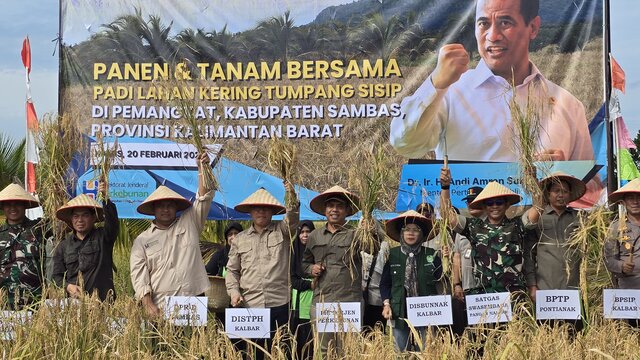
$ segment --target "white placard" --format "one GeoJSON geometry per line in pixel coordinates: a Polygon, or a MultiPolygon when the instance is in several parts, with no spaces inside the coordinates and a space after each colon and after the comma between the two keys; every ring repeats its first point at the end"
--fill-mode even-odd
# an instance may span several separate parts
{"type": "Polygon", "coordinates": [[[451,301],[451,295],[439,295],[437,296],[411,297],[406,298],[407,312],[407,318],[412,325],[418,327],[436,325],[448,325],[453,324],[451,301]]]}
{"type": "Polygon", "coordinates": [[[33,315],[32,311],[0,311],[0,340],[7,341],[14,340],[16,337],[16,328],[25,324],[30,321],[33,315]]]}
{"type": "Polygon", "coordinates": [[[318,332],[325,333],[348,332],[361,332],[361,306],[360,302],[334,302],[332,303],[316,303],[316,322],[318,332]]]}
{"type": "Polygon", "coordinates": [[[575,320],[580,319],[581,315],[580,298],[579,290],[536,290],[536,318],[540,320],[555,319],[560,319],[575,320]]]}
{"type": "Polygon", "coordinates": [[[270,309],[256,308],[227,308],[225,311],[225,332],[229,338],[243,338],[252,339],[269,338],[270,334],[270,309]]]}
{"type": "Polygon", "coordinates": [[[618,319],[640,319],[640,290],[630,289],[603,289],[603,310],[605,318],[618,319]]]}
{"type": "MultiPolygon", "coordinates": [[[[116,155],[112,165],[117,166],[144,167],[152,166],[155,167],[188,167],[197,168],[196,160],[198,153],[194,145],[189,144],[169,143],[131,143],[122,142],[117,144],[117,149],[115,143],[105,143],[104,148],[110,151],[115,149],[116,155]]],[[[216,155],[223,146],[220,144],[207,146],[211,162],[215,159],[216,155]]],[[[95,142],[91,150],[92,155],[91,160],[92,166],[99,160],[95,142]]]]}
{"type": "Polygon", "coordinates": [[[166,298],[165,309],[165,319],[172,321],[175,325],[182,326],[205,326],[207,322],[207,307],[208,297],[176,296],[169,296],[166,298]]]}
{"type": "Polygon", "coordinates": [[[48,308],[59,308],[61,311],[68,307],[78,306],[82,303],[80,300],[73,298],[63,298],[59,299],[45,299],[44,301],[44,305],[48,308]]]}
{"type": "Polygon", "coordinates": [[[466,296],[466,304],[468,321],[469,325],[472,325],[488,323],[498,323],[511,321],[512,315],[512,311],[509,292],[502,292],[500,293],[469,295],[466,296]]]}

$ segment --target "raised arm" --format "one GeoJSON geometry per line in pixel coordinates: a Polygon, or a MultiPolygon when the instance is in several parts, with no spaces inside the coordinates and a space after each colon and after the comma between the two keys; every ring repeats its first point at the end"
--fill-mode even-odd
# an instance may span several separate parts
{"type": "Polygon", "coordinates": [[[104,227],[105,235],[105,241],[111,244],[115,243],[118,235],[119,229],[119,223],[117,210],[116,206],[108,197],[108,183],[102,179],[99,181],[98,190],[101,195],[102,193],[102,199],[108,199],[105,201],[103,200],[103,207],[105,219],[104,227]]]}
{"type": "Polygon", "coordinates": [[[283,181],[285,189],[285,203],[287,208],[284,220],[282,226],[283,235],[285,235],[285,239],[292,239],[295,234],[297,228],[299,224],[300,216],[300,204],[293,184],[286,180],[283,181]]]}
{"type": "Polygon", "coordinates": [[[440,174],[441,190],[440,199],[442,212],[444,213],[440,215],[444,217],[448,220],[448,225],[450,229],[454,229],[458,224],[458,217],[456,213],[451,206],[450,193],[451,175],[449,167],[443,167],[440,174]]]}
{"type": "Polygon", "coordinates": [[[469,55],[461,44],[447,44],[440,49],[436,68],[433,72],[416,91],[413,95],[403,99],[401,103],[401,114],[392,120],[390,131],[390,143],[401,155],[412,158],[421,157],[437,146],[440,136],[448,115],[446,109],[445,96],[448,87],[457,81],[468,68],[469,60],[469,55]]]}
{"type": "Polygon", "coordinates": [[[203,153],[198,154],[197,160],[198,170],[198,195],[204,195],[210,191],[214,190],[215,183],[211,179],[207,179],[206,172],[211,171],[210,158],[206,152],[201,152],[203,153]]]}

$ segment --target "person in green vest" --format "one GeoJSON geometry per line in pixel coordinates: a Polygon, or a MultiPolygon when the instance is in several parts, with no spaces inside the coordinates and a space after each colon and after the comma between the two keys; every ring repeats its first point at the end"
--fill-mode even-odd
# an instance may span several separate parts
{"type": "Polygon", "coordinates": [[[313,222],[308,220],[304,220],[298,225],[297,234],[293,242],[293,249],[291,261],[291,285],[292,287],[290,329],[295,334],[296,340],[297,359],[308,359],[312,357],[313,353],[313,348],[310,315],[310,310],[313,298],[313,290],[314,286],[313,279],[304,276],[304,270],[302,263],[303,256],[310,233],[315,229],[313,222]]]}
{"type": "MultiPolygon", "coordinates": [[[[392,331],[395,341],[398,351],[411,351],[418,350],[415,341],[410,338],[411,331],[407,324],[406,298],[411,297],[437,295],[436,285],[442,274],[442,262],[435,250],[423,245],[432,228],[431,220],[412,209],[386,222],[386,231],[388,236],[394,240],[400,242],[400,246],[392,248],[384,268],[380,285],[380,291],[383,302],[383,316],[392,322],[392,331]]],[[[423,338],[426,333],[426,327],[415,328],[423,338]]]]}

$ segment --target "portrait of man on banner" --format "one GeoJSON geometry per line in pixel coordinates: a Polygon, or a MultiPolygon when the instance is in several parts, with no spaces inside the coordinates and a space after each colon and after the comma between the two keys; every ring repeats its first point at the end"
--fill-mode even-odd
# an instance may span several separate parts
{"type": "Polygon", "coordinates": [[[512,162],[517,160],[517,138],[511,113],[522,110],[526,119],[538,128],[537,160],[593,160],[594,156],[584,106],[574,95],[545,77],[531,59],[529,48],[540,32],[542,19],[539,14],[539,0],[478,0],[475,9],[475,36],[480,59],[474,69],[470,67],[470,54],[462,44],[453,43],[445,44],[439,49],[436,68],[412,95],[404,98],[401,104],[402,114],[391,121],[390,142],[400,154],[410,158],[419,158],[434,150],[436,159],[443,159],[445,155],[454,160],[512,162]]]}

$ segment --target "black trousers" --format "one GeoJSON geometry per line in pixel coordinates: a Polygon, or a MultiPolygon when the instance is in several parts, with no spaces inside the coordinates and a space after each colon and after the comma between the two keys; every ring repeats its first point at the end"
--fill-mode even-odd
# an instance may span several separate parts
{"type": "MultiPolygon", "coordinates": [[[[289,314],[289,304],[285,304],[280,306],[270,308],[270,329],[271,327],[270,337],[267,339],[253,339],[252,341],[266,349],[270,354],[274,336],[275,335],[279,327],[288,324],[289,314]]],[[[254,359],[261,360],[265,359],[264,353],[260,350],[256,348],[254,359]]],[[[287,359],[290,353],[287,350],[287,359]]],[[[250,359],[246,355],[245,358],[250,359]]],[[[245,349],[246,347],[246,341],[245,343],[245,349]]]]}
{"type": "Polygon", "coordinates": [[[312,328],[310,319],[300,319],[298,316],[298,311],[292,313],[289,324],[290,330],[295,335],[296,345],[296,349],[297,359],[312,359],[314,349],[312,328]]]}
{"type": "Polygon", "coordinates": [[[382,315],[383,307],[375,305],[365,304],[362,322],[362,332],[366,333],[374,329],[375,329],[376,324],[380,324],[382,330],[386,332],[386,320],[382,315]]]}
{"type": "Polygon", "coordinates": [[[452,332],[458,337],[462,336],[466,327],[467,327],[468,323],[466,308],[466,302],[459,300],[454,297],[452,303],[452,315],[453,319],[452,332]]]}

